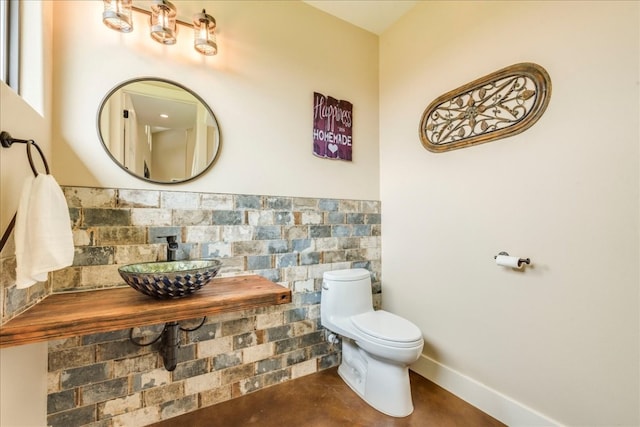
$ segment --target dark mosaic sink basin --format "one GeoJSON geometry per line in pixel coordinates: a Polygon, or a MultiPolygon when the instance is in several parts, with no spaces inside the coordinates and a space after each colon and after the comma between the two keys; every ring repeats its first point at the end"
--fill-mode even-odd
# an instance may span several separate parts
{"type": "Polygon", "coordinates": [[[118,271],[127,284],[139,292],[158,299],[180,298],[192,294],[210,282],[217,274],[222,265],[220,261],[211,259],[209,260],[193,260],[154,262],[131,264],[120,267],[118,271]]]}

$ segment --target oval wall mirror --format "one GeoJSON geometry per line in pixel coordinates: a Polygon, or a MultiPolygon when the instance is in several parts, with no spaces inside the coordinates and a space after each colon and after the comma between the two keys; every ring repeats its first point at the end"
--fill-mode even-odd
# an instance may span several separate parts
{"type": "Polygon", "coordinates": [[[105,149],[112,159],[127,172],[143,180],[164,184],[184,182],[195,178],[204,173],[215,161],[220,149],[220,134],[217,121],[211,109],[198,95],[180,84],[159,78],[140,78],[123,82],[111,90],[102,101],[97,116],[98,133],[105,149]]]}

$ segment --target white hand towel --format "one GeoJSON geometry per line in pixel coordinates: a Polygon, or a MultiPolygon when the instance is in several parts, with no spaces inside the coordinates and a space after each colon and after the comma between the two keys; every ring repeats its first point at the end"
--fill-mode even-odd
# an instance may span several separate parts
{"type": "Polygon", "coordinates": [[[16,216],[16,221],[14,229],[14,235],[16,254],[16,284],[18,288],[23,288],[35,283],[30,278],[29,269],[31,268],[27,265],[29,248],[27,246],[27,214],[29,207],[29,201],[31,196],[31,192],[34,180],[34,176],[29,176],[24,182],[16,216]]]}
{"type": "Polygon", "coordinates": [[[39,174],[36,178],[30,177],[25,181],[17,213],[15,229],[16,263],[16,288],[26,288],[37,282],[46,280],[48,272],[60,269],[72,265],[74,254],[74,248],[68,208],[64,194],[52,175],[39,174]]]}

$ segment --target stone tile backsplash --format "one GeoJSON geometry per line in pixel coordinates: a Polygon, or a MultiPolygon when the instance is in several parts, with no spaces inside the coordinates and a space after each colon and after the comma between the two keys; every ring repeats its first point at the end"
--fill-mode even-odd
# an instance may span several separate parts
{"type": "MultiPolygon", "coordinates": [[[[129,329],[49,342],[48,403],[48,423],[52,426],[143,426],[246,394],[285,381],[338,365],[341,351],[327,343],[320,322],[320,291],[323,271],[364,266],[372,272],[374,305],[380,306],[381,217],[379,201],[371,201],[145,190],[63,187],[70,210],[75,247],[73,266],[51,273],[49,282],[32,291],[14,289],[15,258],[7,257],[5,250],[0,261],[2,320],[6,321],[46,294],[126,286],[116,271],[119,265],[135,262],[165,260],[167,242],[158,236],[176,235],[181,245],[176,258],[218,258],[224,263],[219,276],[257,274],[292,289],[293,303],[209,317],[202,328],[193,332],[182,332],[178,366],[172,373],[165,370],[156,344],[146,347],[135,346],[129,339],[129,329]]],[[[162,330],[162,325],[133,329],[135,336],[152,338],[162,330]]],[[[199,324],[200,318],[184,324],[199,324]]]]}

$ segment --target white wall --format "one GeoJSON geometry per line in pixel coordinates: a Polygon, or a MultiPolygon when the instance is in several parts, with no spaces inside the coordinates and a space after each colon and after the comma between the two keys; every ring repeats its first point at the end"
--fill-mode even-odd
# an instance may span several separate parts
{"type": "MultiPolygon", "coordinates": [[[[25,426],[42,426],[46,424],[46,397],[47,347],[46,343],[4,349],[0,349],[0,425],[16,427],[25,426]]],[[[0,81],[0,130],[8,132],[15,138],[24,139],[34,139],[42,149],[50,165],[50,147],[49,122],[34,110],[4,83],[0,81]]],[[[23,182],[32,172],[29,165],[24,144],[15,144],[8,148],[0,148],[0,233],[4,233],[16,210],[23,182]]],[[[14,255],[15,247],[11,238],[0,256],[4,258],[14,255]]],[[[0,308],[4,302],[5,290],[2,285],[6,280],[0,280],[0,308]]],[[[40,162],[38,152],[34,148],[32,152],[34,161],[40,162]]],[[[0,271],[0,275],[16,276],[13,272],[0,271]]],[[[45,171],[40,163],[35,163],[39,171],[45,171]]],[[[13,264],[0,262],[3,267],[13,264]]]]}
{"type": "MultiPolygon", "coordinates": [[[[51,142],[51,51],[50,47],[51,31],[51,5],[46,3],[26,2],[23,10],[28,22],[36,28],[27,25],[23,26],[22,42],[27,51],[22,60],[21,86],[24,99],[20,97],[4,83],[0,82],[0,130],[8,132],[15,138],[35,140],[52,167],[51,142]]],[[[0,350],[0,426],[29,427],[46,425],[47,385],[47,343],[40,343],[0,350]]],[[[15,144],[8,148],[0,148],[0,233],[4,233],[17,207],[23,182],[31,173],[24,144],[15,144]]],[[[9,286],[7,277],[15,277],[14,272],[6,272],[3,268],[11,263],[0,262],[0,307],[4,304],[5,286],[9,286]]],[[[12,238],[0,255],[0,259],[12,257],[15,250],[12,238]]],[[[36,150],[31,150],[39,172],[45,172],[36,150]]]]}
{"type": "Polygon", "coordinates": [[[46,417],[47,409],[47,342],[8,348],[0,350],[0,370],[2,374],[0,380],[0,425],[10,427],[43,427],[47,425],[46,417]]]}
{"type": "MultiPolygon", "coordinates": [[[[639,406],[639,95],[639,2],[461,2],[420,2],[380,39],[380,94],[381,196],[383,212],[383,305],[417,322],[426,338],[425,355],[439,366],[483,387],[559,422],[576,426],[640,425],[639,406]],[[427,151],[420,144],[417,127],[423,110],[437,96],[508,65],[528,61],[543,65],[551,76],[553,91],[547,113],[531,128],[518,136],[438,155],[427,151]],[[503,249],[516,256],[530,257],[534,265],[522,273],[495,266],[492,257],[503,249]]],[[[513,425],[523,424],[499,408],[493,413],[513,425]]]]}
{"type": "Polygon", "coordinates": [[[211,107],[220,124],[222,149],[216,165],[199,179],[173,187],[177,190],[340,198],[379,199],[377,36],[341,21],[299,1],[246,1],[198,2],[217,20],[219,54],[214,57],[202,57],[192,48],[192,31],[179,26],[178,43],[173,46],[161,46],[148,36],[148,16],[134,12],[134,33],[119,34],[101,24],[102,2],[56,1],[54,27],[56,60],[54,66],[54,139],[55,172],[62,184],[131,188],[159,188],[130,176],[112,163],[100,144],[96,129],[96,114],[103,96],[123,80],[144,76],[162,77],[181,83],[199,94],[211,107]],[[312,108],[314,90],[354,103],[354,159],[353,163],[320,159],[312,155],[312,108]],[[68,25],[68,22],[84,22],[88,25],[68,25]]]}

